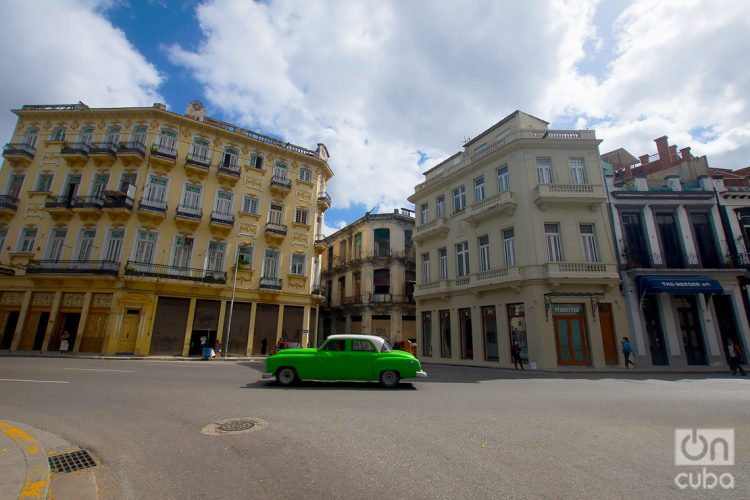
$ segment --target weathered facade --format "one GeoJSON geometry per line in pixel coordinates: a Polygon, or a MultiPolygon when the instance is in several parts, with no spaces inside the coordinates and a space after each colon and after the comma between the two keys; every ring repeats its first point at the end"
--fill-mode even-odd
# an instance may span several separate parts
{"type": "Polygon", "coordinates": [[[200,353],[200,338],[206,336],[211,345],[218,340],[234,355],[258,354],[263,337],[269,345],[283,336],[305,341],[316,323],[320,295],[315,294],[323,245],[315,239],[331,201],[325,189],[332,174],[325,145],[309,150],[205,116],[203,106],[195,100],[181,116],[158,104],[142,108],[90,108],[85,105],[24,106],[13,111],[19,118],[11,141],[4,149],[0,183],[0,259],[3,275],[0,279],[0,350],[58,350],[63,330],[71,334],[71,351],[99,353],[184,355],[200,353]]]}
{"type": "Polygon", "coordinates": [[[321,306],[320,341],[333,333],[358,333],[375,335],[387,338],[392,342],[404,339],[415,339],[415,306],[413,296],[413,288],[415,277],[415,259],[412,238],[414,219],[412,211],[403,209],[392,214],[368,214],[326,238],[327,251],[324,259],[321,283],[325,285],[327,298],[321,306]]]}

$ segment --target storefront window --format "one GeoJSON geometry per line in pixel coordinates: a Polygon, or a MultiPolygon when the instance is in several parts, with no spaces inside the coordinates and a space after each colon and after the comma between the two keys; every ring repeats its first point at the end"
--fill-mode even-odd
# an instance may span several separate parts
{"type": "Polygon", "coordinates": [[[439,314],[441,341],[441,357],[447,358],[451,358],[451,342],[450,319],[450,310],[441,310],[439,314]]]}
{"type": "Polygon", "coordinates": [[[481,308],[483,331],[485,346],[485,360],[490,361],[498,361],[499,359],[497,336],[497,326],[494,306],[485,306],[481,308]]]}
{"type": "Polygon", "coordinates": [[[471,315],[471,309],[467,308],[459,310],[461,342],[461,355],[462,359],[473,359],[473,339],[471,315]]]}
{"type": "Polygon", "coordinates": [[[422,312],[422,355],[426,357],[432,356],[431,329],[431,312],[422,312]]]}
{"type": "Polygon", "coordinates": [[[521,357],[524,362],[528,362],[528,348],[526,332],[524,305],[522,304],[508,304],[508,324],[510,335],[510,346],[511,348],[514,342],[518,342],[521,348],[521,357]]]}

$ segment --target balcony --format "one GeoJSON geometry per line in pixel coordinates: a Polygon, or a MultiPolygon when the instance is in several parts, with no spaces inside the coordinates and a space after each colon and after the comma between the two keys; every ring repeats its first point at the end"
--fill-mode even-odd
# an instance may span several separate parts
{"type": "Polygon", "coordinates": [[[117,154],[124,166],[133,165],[139,166],[144,161],[146,150],[145,144],[139,141],[132,141],[129,143],[121,143],[117,150],[117,154]]]}
{"type": "Polygon", "coordinates": [[[97,196],[77,196],[73,198],[71,205],[73,212],[79,215],[79,216],[83,222],[90,222],[98,220],[102,214],[102,209],[104,205],[104,198],[97,196]]]}
{"type": "Polygon", "coordinates": [[[30,260],[26,269],[26,274],[30,275],[49,274],[64,274],[107,275],[116,277],[118,275],[120,263],[115,261],[97,260],[30,260]]]}
{"type": "Polygon", "coordinates": [[[280,244],[286,238],[288,229],[286,225],[269,222],[266,225],[264,234],[267,242],[271,244],[280,244]]]}
{"type": "Polygon", "coordinates": [[[235,218],[233,214],[213,211],[210,220],[210,231],[216,235],[225,236],[229,233],[234,226],[235,218]]]}
{"type": "Polygon", "coordinates": [[[18,205],[18,200],[10,195],[0,195],[0,221],[6,222],[13,218],[17,211],[18,205]]]}
{"type": "Polygon", "coordinates": [[[606,194],[602,185],[581,184],[538,184],[534,191],[534,201],[541,210],[545,210],[552,205],[587,205],[591,211],[595,211],[600,205],[606,201],[606,194]]]}
{"type": "Polygon", "coordinates": [[[573,263],[575,262],[550,262],[543,265],[543,274],[545,278],[556,281],[560,280],[579,279],[589,280],[590,279],[619,279],[619,276],[614,265],[595,262],[573,263]]]}
{"type": "Polygon", "coordinates": [[[138,216],[140,221],[145,224],[157,225],[166,219],[166,212],[168,207],[166,201],[157,200],[153,200],[142,198],[139,203],[138,210],[138,216]]]}
{"type": "Polygon", "coordinates": [[[15,166],[26,167],[31,163],[35,154],[35,148],[26,144],[20,143],[9,143],[4,146],[3,153],[3,157],[10,162],[12,166],[17,167],[15,166]]]}
{"type": "Polygon", "coordinates": [[[15,270],[12,266],[4,264],[0,264],[0,275],[9,276],[14,276],[15,274],[15,270]]]}
{"type": "Polygon", "coordinates": [[[270,277],[266,277],[264,276],[260,278],[259,287],[260,290],[271,291],[277,292],[282,290],[282,281],[280,278],[270,277]]]}
{"type": "Polygon", "coordinates": [[[89,156],[97,167],[101,166],[110,167],[116,159],[117,155],[117,148],[115,144],[109,143],[99,143],[91,145],[89,152],[89,156]]]}
{"type": "Polygon", "coordinates": [[[160,169],[165,172],[170,172],[176,164],[177,160],[177,150],[174,145],[166,144],[153,144],[151,147],[150,159],[151,166],[156,169],[160,169]]]}
{"type": "Polygon", "coordinates": [[[190,175],[192,174],[201,179],[205,178],[208,174],[210,165],[210,161],[207,154],[196,154],[195,152],[191,152],[186,158],[185,167],[186,172],[190,175]]]}
{"type": "Polygon", "coordinates": [[[200,282],[210,284],[225,284],[227,275],[226,271],[218,271],[206,269],[198,269],[164,265],[132,261],[128,261],[125,267],[125,276],[163,278],[196,282],[200,282]]]}
{"type": "Polygon", "coordinates": [[[82,167],[88,162],[90,149],[90,144],[78,142],[76,143],[64,143],[61,149],[60,157],[64,159],[68,167],[82,167]]]}
{"type": "Polygon", "coordinates": [[[272,193],[279,195],[286,196],[290,192],[292,188],[292,183],[290,179],[289,181],[288,175],[285,169],[274,168],[270,186],[272,193]]]}
{"type": "Polygon", "coordinates": [[[73,212],[72,208],[73,204],[73,200],[68,196],[60,196],[56,197],[52,196],[48,196],[44,205],[45,209],[56,222],[62,222],[70,220],[73,216],[73,212]]]}
{"type": "Polygon", "coordinates": [[[470,206],[467,219],[473,226],[484,220],[498,216],[506,215],[507,216],[511,215],[515,212],[517,205],[515,194],[509,190],[484,199],[475,203],[470,206]]]}
{"type": "Polygon", "coordinates": [[[449,225],[445,217],[439,217],[431,221],[416,227],[416,231],[413,236],[413,240],[420,243],[435,238],[444,238],[449,233],[449,225]]]}
{"type": "Polygon", "coordinates": [[[332,204],[330,195],[324,191],[318,194],[317,201],[317,205],[319,210],[324,211],[330,208],[332,204]]]}
{"type": "Polygon", "coordinates": [[[188,207],[181,205],[177,208],[174,220],[175,220],[175,224],[180,231],[187,232],[194,231],[200,224],[202,217],[202,210],[198,207],[188,207]]]}
{"type": "Polygon", "coordinates": [[[326,250],[327,246],[323,235],[316,235],[314,243],[314,249],[317,255],[321,255],[326,250]]]}
{"type": "Polygon", "coordinates": [[[118,191],[103,191],[104,204],[101,210],[107,214],[112,222],[124,222],[131,216],[134,204],[134,199],[128,196],[126,193],[118,191]]]}
{"type": "Polygon", "coordinates": [[[240,178],[241,175],[241,171],[238,160],[232,161],[222,161],[218,166],[217,176],[220,182],[224,182],[230,185],[235,185],[240,178]]]}

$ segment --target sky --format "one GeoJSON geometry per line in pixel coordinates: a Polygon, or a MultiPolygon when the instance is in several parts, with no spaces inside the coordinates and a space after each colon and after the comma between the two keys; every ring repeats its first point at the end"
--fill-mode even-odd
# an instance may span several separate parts
{"type": "Polygon", "coordinates": [[[211,116],[312,149],[322,142],[329,149],[334,177],[328,187],[334,205],[326,214],[326,235],[372,211],[383,213],[410,205],[407,199],[429,168],[462,149],[464,142],[518,109],[548,121],[552,129],[595,129],[602,153],[623,147],[636,156],[656,153],[653,139],[665,135],[680,148],[690,146],[694,155],[707,155],[710,166],[735,169],[750,166],[750,1],[729,0],[472,0],[468,3],[446,0],[297,0],[293,1],[207,0],[4,0],[0,20],[0,61],[4,76],[0,81],[0,136],[9,141],[17,118],[9,111],[22,105],[83,102],[92,107],[147,106],[160,101],[179,114],[191,100],[199,99],[211,116]]]}

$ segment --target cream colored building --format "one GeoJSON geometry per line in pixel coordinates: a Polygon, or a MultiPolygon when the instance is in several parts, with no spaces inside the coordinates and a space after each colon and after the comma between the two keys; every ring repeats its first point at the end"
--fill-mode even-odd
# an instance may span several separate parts
{"type": "Polygon", "coordinates": [[[538,368],[555,370],[561,367],[604,367],[620,363],[619,340],[625,333],[625,312],[607,214],[606,196],[595,133],[589,130],[550,130],[546,122],[518,110],[466,143],[463,150],[425,172],[425,178],[409,199],[416,207],[416,287],[418,347],[420,358],[427,362],[512,367],[510,348],[514,339],[522,346],[522,357],[538,368]]]}
{"type": "Polygon", "coordinates": [[[415,339],[415,307],[413,295],[413,288],[415,277],[415,261],[412,237],[414,226],[413,211],[402,209],[390,214],[368,214],[326,238],[325,242],[328,247],[323,263],[321,283],[325,285],[327,298],[321,306],[319,341],[334,333],[359,333],[383,336],[393,342],[408,339],[415,339]]]}
{"type": "Polygon", "coordinates": [[[310,150],[207,117],[200,102],[194,100],[182,115],[168,111],[163,104],[140,108],[90,108],[85,105],[24,106],[13,112],[19,117],[13,137],[4,149],[0,183],[0,272],[0,350],[58,350],[62,331],[70,333],[72,352],[178,355],[200,354],[203,336],[212,347],[217,340],[233,355],[257,354],[283,336],[306,342],[317,321],[317,309],[322,296],[316,295],[320,256],[325,247],[314,239],[331,202],[325,188],[332,175],[325,145],[310,150]]]}

